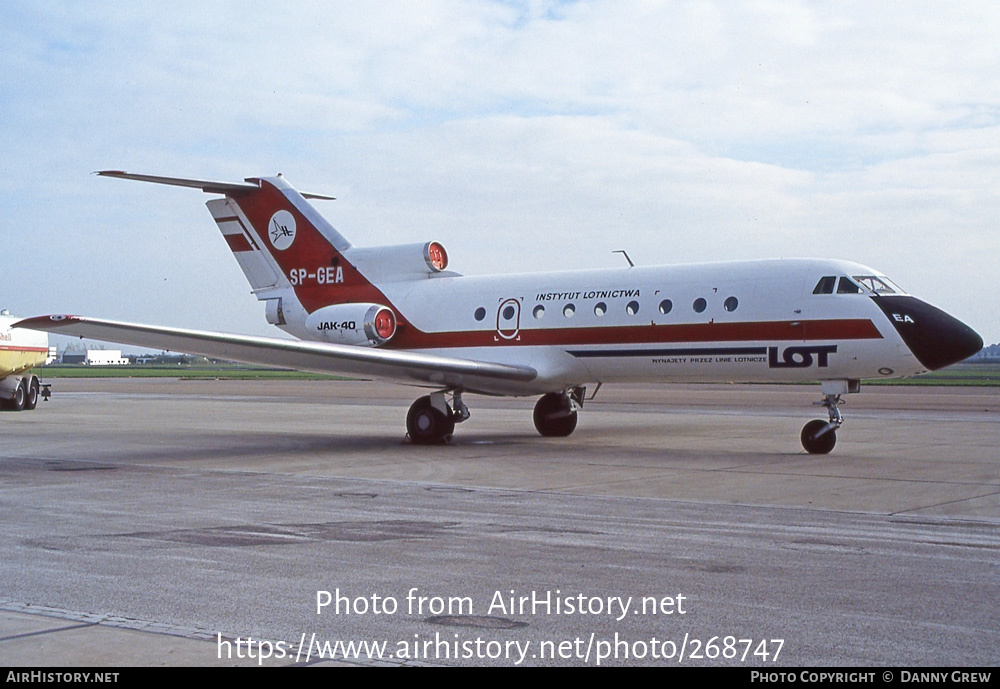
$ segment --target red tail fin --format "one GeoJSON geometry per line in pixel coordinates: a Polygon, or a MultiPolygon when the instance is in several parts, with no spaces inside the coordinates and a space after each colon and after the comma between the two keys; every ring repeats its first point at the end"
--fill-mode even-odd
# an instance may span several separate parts
{"type": "Polygon", "coordinates": [[[307,202],[306,198],[332,198],[315,194],[300,194],[282,177],[249,178],[243,182],[236,183],[134,174],[120,171],[102,171],[100,175],[179,186],[199,188],[206,192],[225,194],[225,200],[209,201],[208,207],[259,298],[268,299],[267,291],[291,288],[307,313],[327,305],[348,302],[385,302],[384,296],[343,255],[352,245],[307,202]]]}

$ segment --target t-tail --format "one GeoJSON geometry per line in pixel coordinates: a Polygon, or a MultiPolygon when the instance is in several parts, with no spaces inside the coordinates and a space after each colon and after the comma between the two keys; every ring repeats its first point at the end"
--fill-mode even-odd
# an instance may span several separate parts
{"type": "Polygon", "coordinates": [[[133,174],[120,171],[102,171],[98,175],[195,188],[225,196],[208,201],[206,205],[258,299],[264,302],[268,322],[304,339],[373,346],[387,345],[408,323],[377,285],[406,280],[423,279],[442,273],[447,266],[447,254],[439,242],[370,248],[353,247],[306,199],[333,199],[329,196],[297,192],[282,176],[251,178],[235,183],[133,174]]]}

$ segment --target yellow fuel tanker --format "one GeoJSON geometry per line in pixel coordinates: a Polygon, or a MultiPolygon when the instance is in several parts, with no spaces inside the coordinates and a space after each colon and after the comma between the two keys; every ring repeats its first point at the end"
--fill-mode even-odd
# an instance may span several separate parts
{"type": "Polygon", "coordinates": [[[29,371],[34,367],[45,363],[49,352],[47,333],[19,328],[11,328],[12,324],[20,320],[5,310],[0,313],[0,409],[19,411],[23,409],[34,409],[38,402],[41,387],[37,376],[29,371]]]}

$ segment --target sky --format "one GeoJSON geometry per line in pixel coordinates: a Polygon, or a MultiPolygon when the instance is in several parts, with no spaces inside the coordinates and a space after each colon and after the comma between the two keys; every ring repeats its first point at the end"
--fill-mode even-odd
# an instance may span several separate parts
{"type": "Polygon", "coordinates": [[[448,250],[451,268],[466,275],[622,266],[621,248],[639,265],[800,256],[841,258],[873,266],[911,293],[959,317],[980,332],[987,344],[1000,342],[997,278],[1000,253],[1000,2],[747,2],[479,1],[270,3],[242,1],[203,3],[36,2],[0,4],[0,306],[19,316],[64,313],[209,330],[276,336],[207,211],[200,191],[95,177],[100,169],[233,181],[282,173],[296,188],[338,197],[315,205],[356,247],[440,240],[448,250]]]}

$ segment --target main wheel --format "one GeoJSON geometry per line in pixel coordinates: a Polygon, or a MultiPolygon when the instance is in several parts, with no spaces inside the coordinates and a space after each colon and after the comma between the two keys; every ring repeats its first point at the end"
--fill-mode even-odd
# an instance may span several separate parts
{"type": "Polygon", "coordinates": [[[37,377],[32,376],[27,387],[27,392],[24,405],[24,408],[28,410],[32,410],[36,408],[39,396],[39,383],[37,377]]]}
{"type": "Polygon", "coordinates": [[[409,436],[413,443],[422,445],[443,444],[453,434],[455,425],[453,421],[440,411],[432,406],[429,396],[424,396],[415,401],[408,411],[406,423],[409,436]]]}
{"type": "Polygon", "coordinates": [[[542,436],[551,437],[567,437],[575,430],[577,423],[577,412],[570,406],[562,394],[556,393],[547,393],[541,397],[534,408],[533,419],[535,427],[542,436]]]}
{"type": "Polygon", "coordinates": [[[832,429],[821,435],[817,436],[820,431],[827,426],[827,422],[822,420],[812,420],[803,427],[800,438],[803,446],[806,451],[811,454],[827,454],[832,451],[836,443],[836,430],[832,429]]]}

